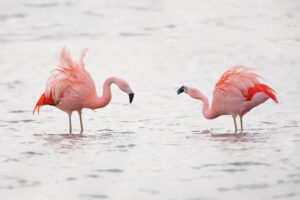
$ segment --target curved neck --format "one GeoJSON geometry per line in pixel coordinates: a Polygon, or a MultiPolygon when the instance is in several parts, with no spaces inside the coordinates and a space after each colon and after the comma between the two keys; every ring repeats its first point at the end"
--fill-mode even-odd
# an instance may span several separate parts
{"type": "Polygon", "coordinates": [[[189,90],[188,93],[192,98],[198,99],[202,101],[203,103],[203,107],[202,112],[205,118],[208,119],[212,119],[218,117],[218,114],[214,112],[214,110],[213,108],[209,108],[209,103],[208,98],[197,89],[192,88],[192,89],[189,90]]]}
{"type": "Polygon", "coordinates": [[[91,103],[89,107],[89,108],[94,109],[100,108],[104,107],[110,103],[112,97],[111,88],[111,84],[113,83],[117,83],[117,78],[113,77],[109,77],[111,78],[106,79],[103,86],[103,93],[101,97],[96,96],[91,103]]]}
{"type": "Polygon", "coordinates": [[[212,109],[209,108],[209,102],[207,97],[203,95],[202,98],[203,103],[203,107],[202,112],[205,118],[210,119],[216,118],[217,116],[216,117],[212,109]]]}

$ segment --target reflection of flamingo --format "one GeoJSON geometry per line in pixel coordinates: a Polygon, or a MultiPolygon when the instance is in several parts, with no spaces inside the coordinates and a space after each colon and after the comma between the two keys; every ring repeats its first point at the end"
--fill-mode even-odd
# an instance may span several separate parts
{"type": "Polygon", "coordinates": [[[64,48],[63,48],[61,52],[60,59],[60,63],[59,67],[54,74],[49,77],[46,84],[46,90],[41,96],[36,105],[33,111],[33,115],[36,110],[39,112],[41,106],[46,105],[51,105],[56,107],[66,112],[69,116],[69,129],[70,133],[72,132],[71,117],[73,111],[77,111],[80,117],[81,133],[83,132],[82,118],[81,117],[82,109],[85,108],[95,109],[105,107],[110,101],[112,97],[111,91],[110,87],[112,83],[116,84],[119,88],[121,90],[129,95],[129,99],[130,103],[132,102],[134,95],[128,83],[120,78],[115,77],[111,77],[105,80],[103,88],[103,95],[100,97],[97,96],[96,89],[94,82],[90,74],[86,71],[84,66],[83,59],[86,53],[87,49],[83,50],[80,57],[79,61],[77,62],[71,59],[69,52],[64,48]]]}
{"type": "Polygon", "coordinates": [[[221,115],[232,115],[234,122],[235,132],[237,132],[236,116],[239,115],[240,119],[241,126],[241,130],[243,130],[243,126],[242,117],[253,108],[258,105],[265,102],[269,98],[273,99],[277,104],[276,92],[268,86],[259,82],[258,78],[262,78],[254,72],[251,72],[251,69],[243,66],[234,66],[224,73],[216,85],[213,94],[213,99],[212,104],[209,110],[209,103],[207,97],[202,94],[198,89],[192,88],[186,86],[182,86],[177,92],[179,94],[183,92],[187,93],[193,98],[203,101],[203,114],[205,118],[209,119],[213,119],[221,115]]]}

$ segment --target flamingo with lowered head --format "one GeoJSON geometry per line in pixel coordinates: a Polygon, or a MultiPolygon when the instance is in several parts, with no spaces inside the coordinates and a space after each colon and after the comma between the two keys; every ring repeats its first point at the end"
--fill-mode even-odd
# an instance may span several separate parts
{"type": "Polygon", "coordinates": [[[203,109],[202,111],[205,118],[209,119],[213,119],[221,115],[232,115],[234,122],[235,132],[237,132],[236,116],[240,116],[241,130],[243,130],[243,122],[242,120],[243,116],[253,108],[263,103],[270,98],[277,103],[276,93],[273,89],[266,85],[261,83],[258,79],[262,77],[251,71],[252,69],[241,66],[233,66],[228,70],[224,73],[216,85],[213,94],[213,98],[211,107],[209,109],[209,103],[207,97],[200,92],[198,89],[185,86],[180,87],[177,93],[179,94],[183,92],[187,93],[193,98],[203,101],[203,109]]]}
{"type": "Polygon", "coordinates": [[[90,74],[86,70],[84,66],[83,59],[87,51],[87,49],[82,50],[79,61],[75,61],[71,59],[70,54],[65,47],[61,50],[60,58],[60,62],[59,66],[47,80],[45,92],[40,97],[33,111],[33,115],[37,109],[38,114],[39,113],[40,107],[46,105],[55,106],[68,114],[69,118],[69,132],[72,133],[71,115],[73,111],[77,111],[79,115],[81,128],[81,134],[83,131],[82,118],[81,116],[83,108],[96,109],[104,107],[110,103],[112,96],[111,90],[110,88],[112,84],[116,84],[119,88],[121,90],[129,95],[129,102],[132,102],[134,94],[128,83],[120,78],[114,77],[110,77],[105,80],[103,87],[103,93],[101,97],[97,96],[95,84],[90,74]]]}

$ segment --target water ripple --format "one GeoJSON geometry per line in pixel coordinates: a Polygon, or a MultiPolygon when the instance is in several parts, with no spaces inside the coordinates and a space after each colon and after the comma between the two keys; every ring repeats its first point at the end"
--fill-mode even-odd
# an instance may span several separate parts
{"type": "Polygon", "coordinates": [[[120,36],[129,37],[145,36],[149,35],[150,34],[140,33],[133,33],[127,32],[126,32],[119,33],[120,36]]]}
{"type": "Polygon", "coordinates": [[[123,171],[124,170],[118,169],[104,169],[106,170],[99,169],[94,170],[98,172],[103,172],[116,173],[122,173],[123,171]]]}
{"type": "Polygon", "coordinates": [[[79,195],[80,198],[87,199],[104,199],[108,198],[108,196],[101,194],[83,194],[79,195]]]}
{"type": "Polygon", "coordinates": [[[247,161],[243,162],[236,162],[228,163],[229,165],[238,166],[268,166],[272,165],[268,163],[256,162],[250,161],[247,161]]]}
{"type": "Polygon", "coordinates": [[[21,13],[17,13],[19,14],[7,15],[0,15],[0,21],[3,21],[15,18],[22,18],[26,17],[26,15],[21,13]]]}
{"type": "Polygon", "coordinates": [[[270,185],[265,183],[260,183],[262,184],[256,184],[242,185],[238,185],[232,188],[228,188],[222,187],[218,188],[218,190],[224,192],[232,190],[240,191],[243,190],[257,190],[264,189],[270,187],[270,185]]]}
{"type": "Polygon", "coordinates": [[[292,192],[290,193],[282,194],[273,196],[272,198],[277,199],[282,199],[291,198],[297,196],[299,196],[299,193],[296,193],[292,192]]]}
{"type": "Polygon", "coordinates": [[[25,7],[36,8],[43,8],[54,7],[58,5],[56,2],[52,2],[48,3],[43,3],[37,4],[39,3],[31,4],[24,4],[25,7]]]}

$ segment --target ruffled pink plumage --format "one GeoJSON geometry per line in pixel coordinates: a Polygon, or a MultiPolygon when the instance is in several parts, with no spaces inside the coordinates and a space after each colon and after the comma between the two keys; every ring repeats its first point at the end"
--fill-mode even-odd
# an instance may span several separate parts
{"type": "Polygon", "coordinates": [[[96,94],[96,90],[94,82],[89,73],[85,69],[83,59],[87,51],[87,49],[82,50],[79,60],[77,62],[72,59],[69,53],[64,46],[61,52],[59,59],[60,63],[57,69],[53,71],[51,76],[48,79],[46,85],[45,93],[43,93],[36,105],[33,111],[33,115],[37,109],[38,114],[41,106],[46,105],[55,105],[59,108],[67,112],[71,112],[73,108],[76,109],[76,108],[80,109],[84,103],[86,99],[90,97],[90,96],[94,97],[96,94]],[[76,101],[72,101],[73,98],[76,101]]]}
{"type": "Polygon", "coordinates": [[[273,99],[277,103],[276,93],[273,89],[268,86],[264,84],[260,83],[259,79],[263,79],[260,76],[253,72],[253,69],[242,66],[233,66],[222,75],[220,79],[217,83],[214,90],[213,95],[213,99],[211,109],[204,112],[208,118],[214,118],[221,115],[230,115],[235,116],[239,115],[241,116],[250,111],[251,109],[264,102],[269,98],[273,99]]]}
{"type": "Polygon", "coordinates": [[[234,66],[225,72],[217,83],[214,90],[214,95],[222,94],[223,95],[234,97],[239,97],[245,100],[246,101],[251,101],[253,97],[256,93],[262,92],[272,99],[277,103],[278,103],[276,96],[276,92],[271,88],[265,84],[261,84],[259,80],[260,76],[253,72],[252,71],[253,69],[242,66],[234,66]]]}

